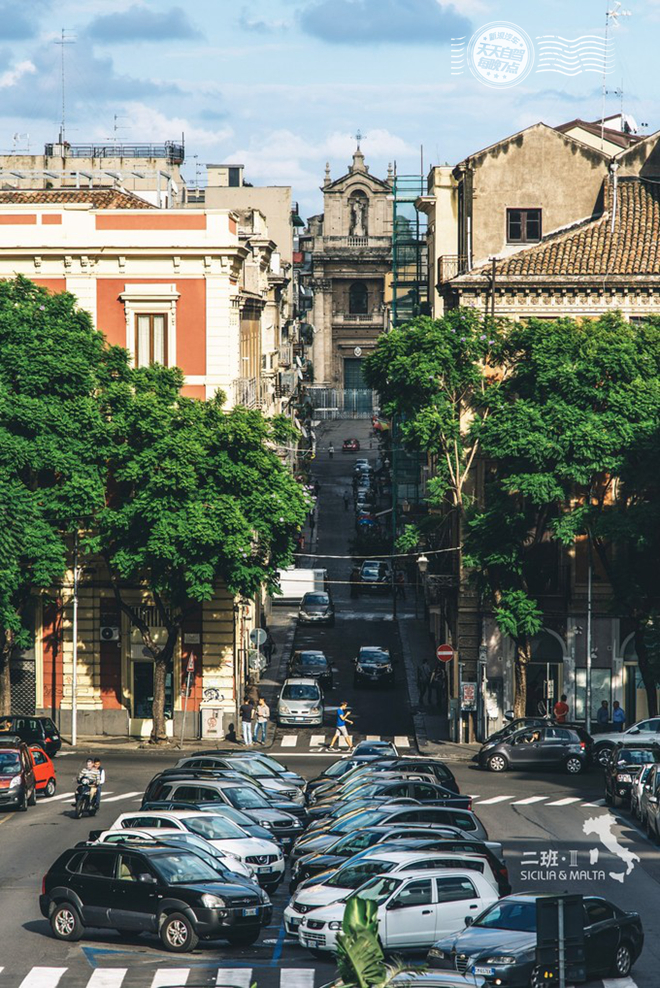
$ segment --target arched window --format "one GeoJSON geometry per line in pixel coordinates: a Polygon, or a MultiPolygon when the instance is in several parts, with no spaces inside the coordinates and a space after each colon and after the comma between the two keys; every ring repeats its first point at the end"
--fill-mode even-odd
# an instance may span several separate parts
{"type": "Polygon", "coordinates": [[[368,311],[368,293],[366,285],[362,282],[355,282],[351,284],[349,291],[349,312],[352,314],[366,314],[368,311]]]}

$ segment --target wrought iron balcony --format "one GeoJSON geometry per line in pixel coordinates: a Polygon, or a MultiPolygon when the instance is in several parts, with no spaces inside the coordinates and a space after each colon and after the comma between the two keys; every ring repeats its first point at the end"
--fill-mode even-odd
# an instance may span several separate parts
{"type": "Polygon", "coordinates": [[[437,267],[437,276],[438,284],[443,284],[467,272],[468,268],[468,259],[466,255],[443,255],[438,258],[437,267]]]}

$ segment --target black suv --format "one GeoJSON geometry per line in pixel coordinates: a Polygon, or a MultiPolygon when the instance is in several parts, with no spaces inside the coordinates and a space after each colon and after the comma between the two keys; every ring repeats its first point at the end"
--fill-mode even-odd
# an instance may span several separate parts
{"type": "Polygon", "coordinates": [[[79,941],[87,927],[116,930],[120,932],[147,932],[158,934],[165,948],[175,952],[192,951],[200,939],[224,939],[237,946],[250,945],[256,941],[263,926],[270,922],[272,908],[268,895],[261,890],[222,881],[215,870],[192,851],[160,845],[152,847],[136,842],[116,847],[73,848],[63,853],[44,877],[39,902],[42,915],[48,919],[55,938],[69,941],[79,941]]]}
{"type": "Polygon", "coordinates": [[[660,746],[657,742],[641,743],[634,745],[617,745],[612,751],[609,759],[604,766],[605,786],[605,802],[616,807],[629,804],[633,782],[641,770],[645,765],[660,762],[660,746]]]}
{"type": "Polygon", "coordinates": [[[358,655],[354,661],[354,688],[363,685],[384,685],[393,688],[395,684],[394,671],[391,656],[388,650],[378,647],[367,647],[360,647],[358,655]]]}
{"type": "Polygon", "coordinates": [[[25,812],[29,806],[36,804],[36,783],[32,760],[27,746],[19,737],[12,735],[6,735],[3,739],[0,735],[0,807],[12,807],[25,812]]]}
{"type": "Polygon", "coordinates": [[[37,717],[12,715],[0,717],[0,739],[5,732],[16,735],[27,744],[37,744],[51,757],[55,756],[62,746],[62,741],[58,730],[51,718],[47,717],[37,717]]]}
{"type": "Polygon", "coordinates": [[[324,689],[333,689],[333,675],[332,668],[325,654],[319,650],[296,650],[288,663],[288,677],[298,677],[317,679],[324,689]]]}

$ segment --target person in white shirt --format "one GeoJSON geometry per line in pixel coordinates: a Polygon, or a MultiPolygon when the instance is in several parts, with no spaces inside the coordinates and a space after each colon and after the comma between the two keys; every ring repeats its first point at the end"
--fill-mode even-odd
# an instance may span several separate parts
{"type": "Polygon", "coordinates": [[[99,809],[101,798],[102,788],[106,780],[106,774],[99,758],[94,759],[94,767],[98,774],[98,781],[94,804],[97,810],[99,809]]]}
{"type": "Polygon", "coordinates": [[[265,745],[267,738],[267,726],[270,715],[270,710],[264,698],[260,696],[258,702],[256,710],[256,726],[254,736],[255,743],[265,745]]]}

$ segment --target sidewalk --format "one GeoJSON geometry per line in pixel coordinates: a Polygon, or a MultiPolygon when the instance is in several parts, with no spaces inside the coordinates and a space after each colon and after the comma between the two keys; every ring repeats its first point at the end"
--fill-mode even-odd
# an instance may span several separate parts
{"type": "Polygon", "coordinates": [[[433,652],[433,642],[429,632],[424,623],[409,612],[403,612],[398,619],[398,623],[416,739],[420,752],[449,761],[471,761],[481,747],[478,743],[457,743],[449,740],[449,726],[448,717],[438,712],[437,706],[430,704],[420,704],[417,682],[417,670],[425,654],[433,665],[437,661],[433,652]]]}

